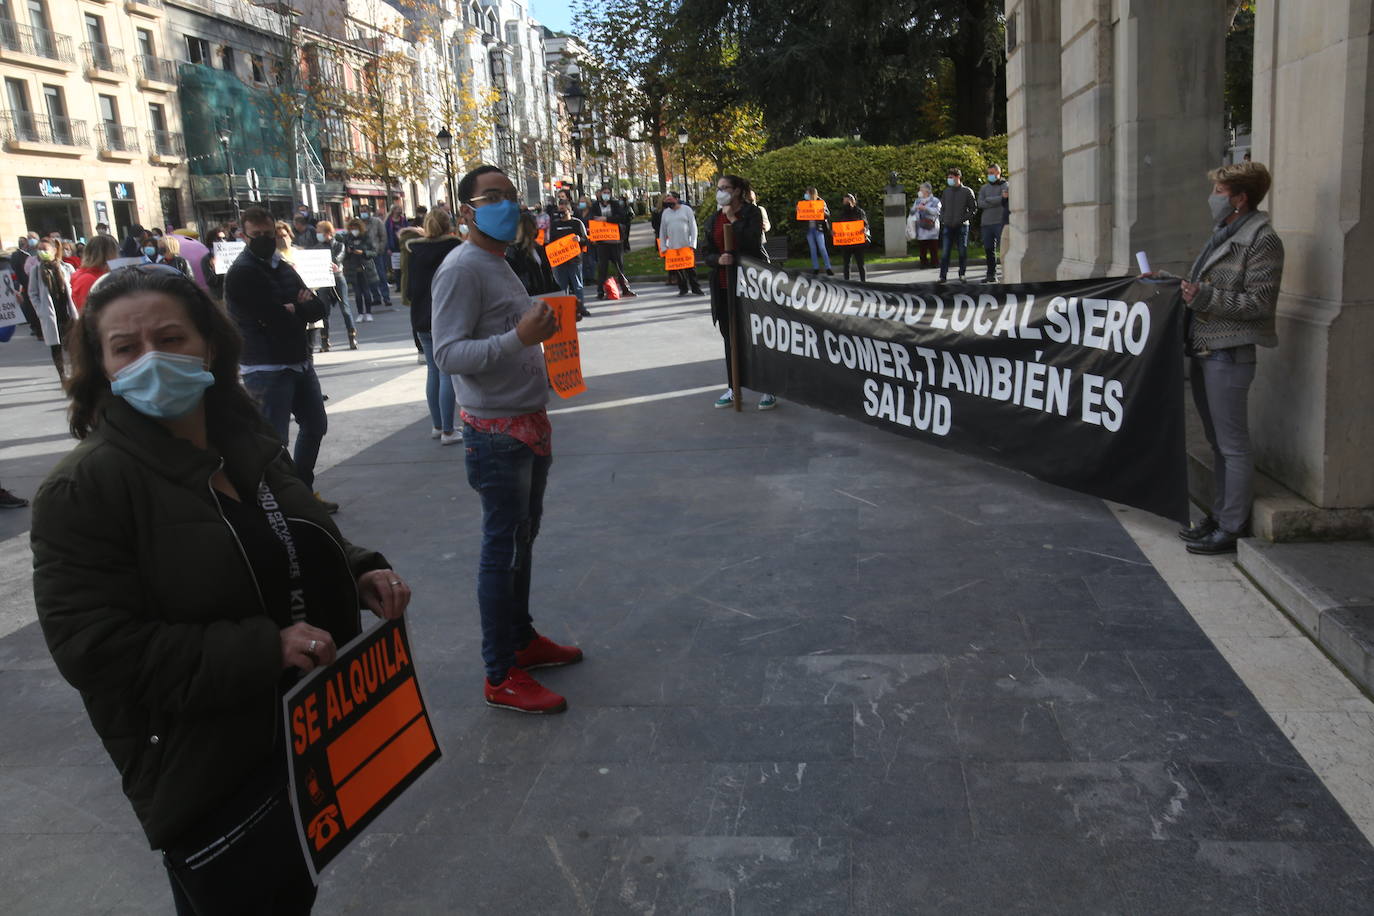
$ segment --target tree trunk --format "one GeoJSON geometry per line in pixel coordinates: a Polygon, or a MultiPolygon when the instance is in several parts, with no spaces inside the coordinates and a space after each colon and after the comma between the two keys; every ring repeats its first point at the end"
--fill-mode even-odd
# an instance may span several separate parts
{"type": "Polygon", "coordinates": [[[992,135],[994,124],[994,90],[997,80],[997,67],[992,60],[985,59],[987,32],[993,25],[995,14],[987,0],[973,0],[966,4],[966,15],[960,18],[958,31],[952,41],[949,56],[955,73],[953,133],[987,137],[992,135]]]}

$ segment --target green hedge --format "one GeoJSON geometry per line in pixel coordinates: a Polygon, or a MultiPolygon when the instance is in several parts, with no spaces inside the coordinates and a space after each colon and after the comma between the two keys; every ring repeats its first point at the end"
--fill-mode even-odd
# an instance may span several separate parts
{"type": "MultiPolygon", "coordinates": [[[[929,181],[937,194],[944,188],[945,173],[950,166],[961,168],[965,182],[976,191],[985,180],[985,166],[996,161],[1006,170],[1008,141],[1004,135],[985,139],[963,135],[934,142],[897,146],[873,146],[847,139],[811,139],[758,156],[742,168],[740,173],[754,185],[760,202],[768,210],[772,224],[771,238],[786,232],[793,255],[806,250],[805,225],[794,222],[795,205],[807,187],[815,186],[834,214],[845,193],[853,193],[869,218],[874,246],[882,247],[884,238],[883,193],[890,172],[895,171],[906,192],[908,209],[921,182],[929,181]]],[[[713,203],[706,203],[697,215],[703,229],[715,209],[713,203]]]]}

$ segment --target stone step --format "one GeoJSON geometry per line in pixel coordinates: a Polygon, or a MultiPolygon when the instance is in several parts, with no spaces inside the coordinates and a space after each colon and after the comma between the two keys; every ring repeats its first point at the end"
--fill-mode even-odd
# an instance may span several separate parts
{"type": "Polygon", "coordinates": [[[1255,537],[1240,541],[1237,564],[1283,610],[1364,689],[1374,694],[1374,541],[1355,541],[1335,543],[1271,543],[1255,537]]]}

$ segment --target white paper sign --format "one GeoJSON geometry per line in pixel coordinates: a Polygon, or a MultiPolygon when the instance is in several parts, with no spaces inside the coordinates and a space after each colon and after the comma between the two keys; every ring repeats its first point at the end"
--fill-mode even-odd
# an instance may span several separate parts
{"type": "Polygon", "coordinates": [[[1141,250],[1136,253],[1136,257],[1139,269],[1141,274],[1150,274],[1151,272],[1150,265],[1145,251],[1141,250]]]}
{"type": "Polygon", "coordinates": [[[400,270],[401,266],[401,257],[400,252],[393,252],[390,256],[391,269],[396,270],[400,270]]]}
{"type": "Polygon", "coordinates": [[[329,249],[293,249],[292,256],[294,266],[306,287],[317,290],[333,288],[335,284],[332,268],[331,253],[329,249]]]}
{"type": "Polygon", "coordinates": [[[7,269],[0,271],[0,327],[7,327],[16,325],[25,321],[19,306],[18,292],[15,286],[12,272],[7,269]]]}
{"type": "Polygon", "coordinates": [[[226,274],[229,268],[246,246],[246,242],[240,241],[220,241],[214,243],[213,249],[216,273],[221,275],[226,274]]]}

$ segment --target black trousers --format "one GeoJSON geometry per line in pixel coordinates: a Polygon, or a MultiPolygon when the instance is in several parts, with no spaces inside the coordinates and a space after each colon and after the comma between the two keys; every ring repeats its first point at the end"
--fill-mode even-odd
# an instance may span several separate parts
{"type": "Polygon", "coordinates": [[[850,272],[851,258],[857,262],[859,278],[862,281],[866,280],[864,253],[863,248],[847,248],[843,250],[843,275],[846,280],[850,279],[850,272]]]}
{"type": "Polygon", "coordinates": [[[602,242],[595,245],[597,256],[597,276],[598,298],[604,297],[604,284],[609,274],[615,277],[623,292],[629,290],[629,284],[623,272],[623,252],[619,242],[602,242]],[[611,274],[613,264],[614,268],[611,274]]]}
{"type": "Polygon", "coordinates": [[[691,292],[700,292],[699,282],[694,269],[679,269],[681,270],[671,271],[670,274],[677,282],[680,292],[686,293],[690,285],[691,292]]]}
{"type": "Polygon", "coordinates": [[[723,338],[727,385],[733,387],[734,381],[731,369],[731,353],[729,312],[727,292],[714,278],[710,285],[710,292],[712,303],[712,315],[716,325],[723,338]]]}

